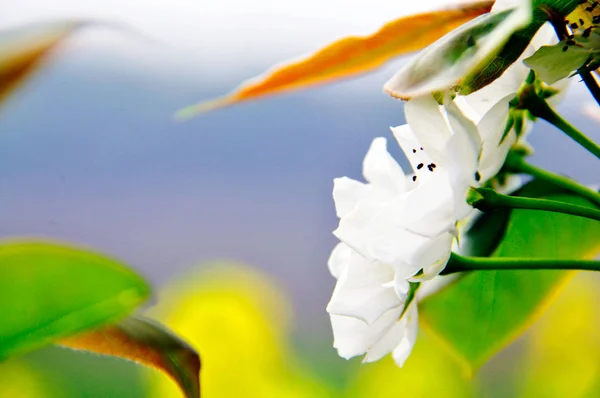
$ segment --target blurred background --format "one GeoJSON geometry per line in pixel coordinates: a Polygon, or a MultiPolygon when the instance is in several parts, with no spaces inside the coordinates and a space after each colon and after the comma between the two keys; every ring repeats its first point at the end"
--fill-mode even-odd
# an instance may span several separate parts
{"type": "MultiPolygon", "coordinates": [[[[388,127],[404,123],[402,104],[382,93],[382,85],[406,59],[400,59],[368,76],[219,110],[181,124],[172,117],[181,107],[223,94],[275,64],[308,53],[344,35],[369,33],[393,18],[434,8],[449,1],[414,4],[386,0],[358,1],[180,0],[52,0],[0,0],[0,29],[42,20],[76,18],[106,21],[117,25],[89,27],[76,33],[55,51],[47,64],[0,109],[0,236],[32,236],[65,240],[96,248],[126,260],[152,282],[158,294],[149,311],[198,347],[205,365],[202,378],[206,397],[387,397],[398,396],[567,397],[600,396],[599,292],[593,288],[596,276],[578,275],[539,320],[533,328],[485,366],[472,380],[465,379],[453,359],[425,335],[419,337],[415,353],[401,371],[388,360],[360,367],[360,360],[345,361],[335,355],[326,308],[334,283],[325,264],[336,240],[331,233],[337,223],[331,196],[333,178],[345,175],[360,179],[361,161],[374,136],[391,137],[388,127]]],[[[123,361],[52,347],[0,365],[0,397],[178,397],[178,392],[163,376],[123,361]]],[[[557,131],[539,122],[529,140],[536,149],[534,163],[578,178],[586,184],[597,183],[599,174],[593,158],[557,131]]],[[[596,106],[583,85],[574,80],[559,111],[594,138],[599,139],[596,106]]],[[[390,144],[390,151],[406,166],[398,148],[390,144]]]]}

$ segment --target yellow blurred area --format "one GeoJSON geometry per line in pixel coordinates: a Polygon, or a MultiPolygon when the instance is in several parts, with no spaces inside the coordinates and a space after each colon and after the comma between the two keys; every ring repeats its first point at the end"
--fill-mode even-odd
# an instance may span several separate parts
{"type": "MultiPolygon", "coordinates": [[[[159,305],[150,311],[150,315],[160,320],[199,350],[202,361],[201,382],[204,397],[323,397],[331,395],[309,375],[308,371],[296,362],[288,341],[289,323],[292,316],[291,309],[286,299],[277,289],[274,281],[252,269],[232,264],[215,264],[206,270],[189,275],[165,288],[159,298],[159,305]]],[[[149,397],[182,397],[174,384],[161,375],[157,374],[150,380],[149,397]]]]}
{"type": "Polygon", "coordinates": [[[600,292],[598,288],[600,281],[599,275],[592,272],[579,272],[556,301],[535,325],[531,333],[527,354],[526,373],[522,375],[523,397],[563,398],[600,397],[600,292]]]}
{"type": "Polygon", "coordinates": [[[54,390],[47,379],[42,376],[38,370],[23,361],[17,359],[2,363],[0,363],[0,398],[47,398],[56,396],[54,390]]]}
{"type": "Polygon", "coordinates": [[[389,398],[403,397],[420,398],[438,397],[451,398],[468,397],[472,395],[470,381],[465,379],[461,368],[449,354],[433,339],[425,333],[420,333],[413,352],[402,369],[397,367],[390,356],[371,364],[364,364],[353,383],[348,387],[348,397],[366,397],[389,398]]]}
{"type": "MultiPolygon", "coordinates": [[[[196,272],[167,286],[159,299],[160,305],[149,312],[161,320],[200,351],[203,363],[201,375],[204,397],[375,397],[380,398],[408,396],[414,397],[476,397],[495,396],[488,385],[480,385],[477,375],[473,381],[465,379],[460,365],[436,340],[421,331],[413,353],[403,368],[398,368],[389,356],[376,363],[361,365],[357,372],[354,366],[348,366],[347,385],[342,391],[333,391],[319,382],[309,368],[301,365],[290,346],[289,337],[289,322],[293,314],[287,300],[277,288],[277,284],[267,276],[249,268],[232,264],[215,264],[207,270],[196,272]]],[[[498,382],[513,385],[519,397],[600,397],[600,343],[599,326],[600,294],[594,287],[600,282],[598,276],[580,272],[568,285],[558,299],[525,336],[524,351],[515,356],[499,357],[493,361],[525,362],[525,372],[486,375],[486,377],[507,378],[498,382]]],[[[152,375],[148,386],[149,398],[181,397],[174,383],[157,373],[152,375]]]]}

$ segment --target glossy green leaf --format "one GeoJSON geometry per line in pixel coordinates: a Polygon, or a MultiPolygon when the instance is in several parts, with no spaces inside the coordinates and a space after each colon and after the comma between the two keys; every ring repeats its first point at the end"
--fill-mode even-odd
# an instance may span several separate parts
{"type": "MultiPolygon", "coordinates": [[[[464,366],[467,373],[473,372],[500,350],[521,334],[536,318],[572,273],[563,271],[483,271],[469,273],[436,294],[425,299],[420,304],[420,318],[425,329],[433,333],[451,350],[464,366]]],[[[500,257],[530,257],[563,259],[576,258],[590,258],[600,253],[600,223],[579,217],[541,211],[512,210],[503,239],[492,255],[500,257]]],[[[521,191],[524,196],[545,197],[593,207],[587,200],[565,193],[547,193],[556,191],[546,185],[537,182],[521,191]]]]}
{"type": "Polygon", "coordinates": [[[70,337],[61,341],[60,344],[71,348],[99,353],[124,358],[162,371],[171,377],[180,387],[187,398],[198,398],[200,394],[200,383],[199,379],[200,365],[200,358],[194,349],[163,326],[152,320],[140,317],[131,317],[117,324],[70,337]]]}
{"type": "Polygon", "coordinates": [[[66,337],[106,323],[113,322],[127,315],[149,296],[150,289],[143,279],[116,260],[88,251],[57,244],[37,242],[9,242],[0,245],[0,359],[37,348],[60,338],[66,337]]]}

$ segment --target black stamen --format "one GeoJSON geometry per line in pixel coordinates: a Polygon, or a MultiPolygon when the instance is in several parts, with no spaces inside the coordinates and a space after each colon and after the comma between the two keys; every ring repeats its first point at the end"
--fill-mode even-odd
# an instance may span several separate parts
{"type": "Polygon", "coordinates": [[[589,27],[585,29],[582,35],[582,37],[586,38],[589,37],[593,28],[594,27],[589,27]]]}
{"type": "Polygon", "coordinates": [[[579,23],[582,27],[584,25],[584,21],[581,19],[579,19],[579,23]]]}
{"type": "Polygon", "coordinates": [[[436,168],[437,167],[435,163],[431,163],[430,165],[432,168],[436,168]]]}
{"type": "Polygon", "coordinates": [[[571,29],[576,29],[580,26],[576,23],[571,23],[570,25],[571,29]]]}
{"type": "Polygon", "coordinates": [[[415,181],[417,180],[417,176],[416,175],[412,177],[412,180],[415,181]]]}
{"type": "Polygon", "coordinates": [[[566,52],[567,51],[569,47],[568,46],[564,46],[562,49],[563,52],[566,52]]]}
{"type": "Polygon", "coordinates": [[[421,152],[423,149],[423,147],[420,147],[421,152]]]}
{"type": "Polygon", "coordinates": [[[412,153],[416,153],[417,152],[416,149],[411,150],[414,152],[412,153]]]}
{"type": "Polygon", "coordinates": [[[568,45],[575,45],[576,43],[575,41],[570,39],[571,40],[567,40],[566,43],[568,45]]]}
{"type": "Polygon", "coordinates": [[[425,164],[421,163],[417,165],[417,169],[420,170],[424,165],[425,164]]]}
{"type": "Polygon", "coordinates": [[[476,181],[479,182],[481,180],[481,176],[479,172],[475,172],[475,175],[474,176],[476,181]]]}

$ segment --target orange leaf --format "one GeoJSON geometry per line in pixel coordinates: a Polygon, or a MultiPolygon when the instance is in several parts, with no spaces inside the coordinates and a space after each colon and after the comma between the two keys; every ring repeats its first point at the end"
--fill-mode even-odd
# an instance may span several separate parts
{"type": "Polygon", "coordinates": [[[0,102],[6,99],[11,92],[30,74],[36,69],[54,47],[69,35],[73,30],[82,25],[82,22],[68,21],[59,21],[59,22],[31,24],[20,28],[0,31],[0,102]]]}
{"type": "Polygon", "coordinates": [[[118,324],[109,326],[93,331],[77,335],[61,340],[59,344],[73,349],[89,351],[102,354],[119,357],[161,370],[172,378],[179,386],[187,398],[200,398],[200,384],[199,380],[200,362],[198,354],[186,343],[159,324],[146,318],[132,317],[126,319],[118,324]]]}
{"type": "Polygon", "coordinates": [[[370,71],[380,66],[395,57],[421,49],[438,39],[453,29],[490,10],[495,0],[483,0],[476,3],[462,5],[446,9],[404,17],[388,23],[372,35],[363,37],[348,37],[335,42],[318,51],[307,58],[281,66],[276,67],[266,73],[244,84],[229,95],[183,109],[176,115],[180,118],[185,119],[197,114],[237,103],[262,97],[304,88],[308,86],[325,83],[370,71]]]}

